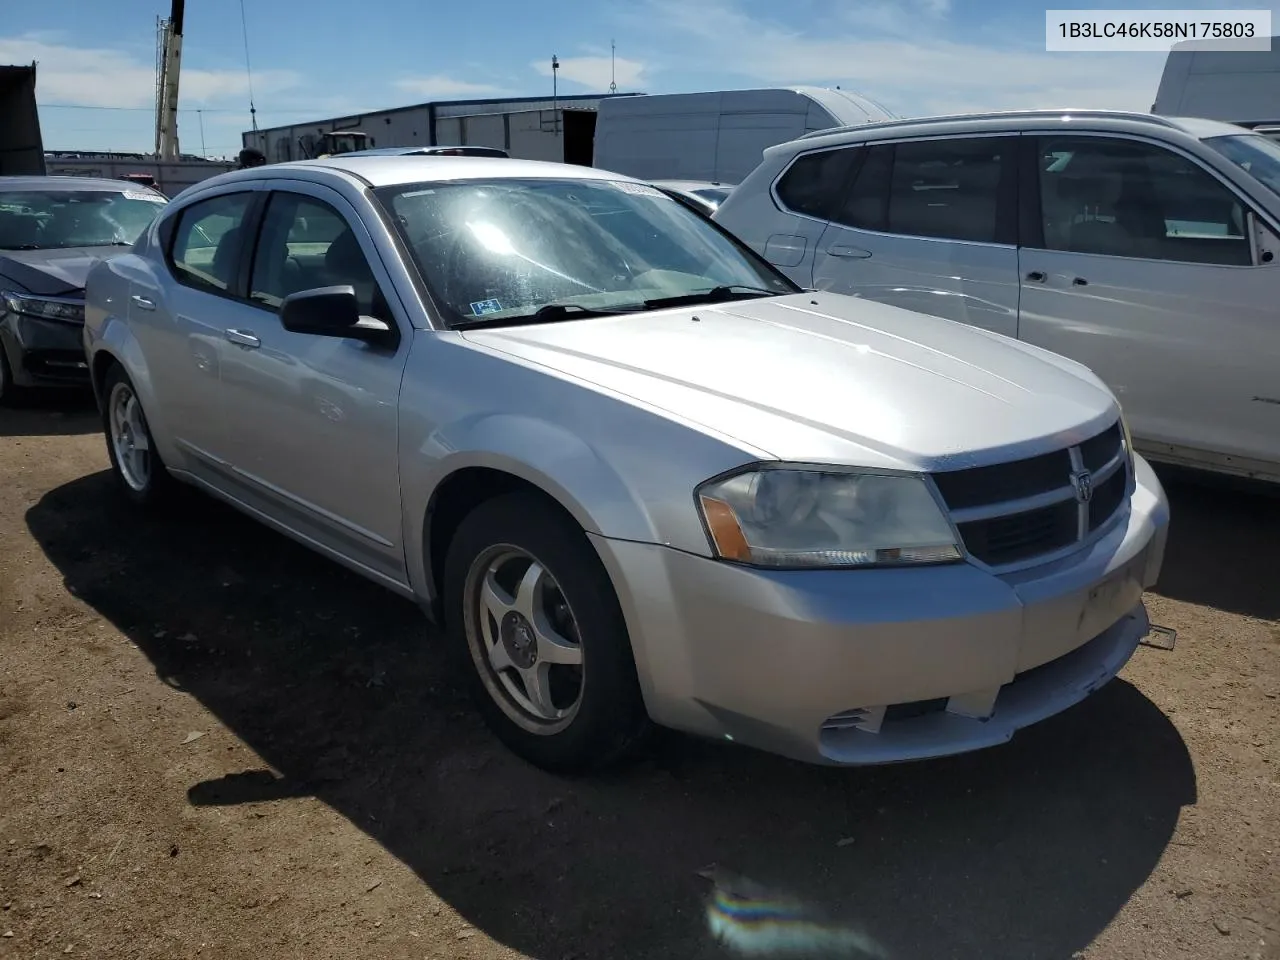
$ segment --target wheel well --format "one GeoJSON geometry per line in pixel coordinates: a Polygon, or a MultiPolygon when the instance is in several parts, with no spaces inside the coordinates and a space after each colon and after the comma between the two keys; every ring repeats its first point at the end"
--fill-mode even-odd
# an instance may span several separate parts
{"type": "Polygon", "coordinates": [[[94,394],[100,405],[102,400],[102,385],[109,368],[118,362],[114,356],[105,350],[101,350],[95,355],[91,371],[94,394]]]}
{"type": "Polygon", "coordinates": [[[439,597],[446,553],[458,527],[466,516],[483,502],[508,493],[525,492],[533,494],[578,526],[576,518],[553,497],[535,484],[507,472],[487,467],[468,467],[449,475],[433,493],[427,509],[424,534],[429,579],[439,597]]]}

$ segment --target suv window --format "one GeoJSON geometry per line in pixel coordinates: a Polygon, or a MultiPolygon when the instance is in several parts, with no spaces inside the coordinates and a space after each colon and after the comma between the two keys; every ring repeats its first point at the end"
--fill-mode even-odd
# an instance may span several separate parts
{"type": "Polygon", "coordinates": [[[776,187],[778,197],[786,207],[792,211],[825,220],[830,218],[841,202],[849,176],[859,153],[858,147],[822,151],[804,155],[793,162],[776,187]]]}
{"type": "Polygon", "coordinates": [[[843,225],[858,228],[884,232],[887,226],[894,148],[891,144],[875,145],[869,149],[843,204],[831,219],[843,225]]]}
{"type": "Polygon", "coordinates": [[[1245,229],[1245,209],[1234,193],[1194,161],[1156,145],[1109,137],[1062,137],[1041,139],[1039,174],[1044,247],[1053,250],[1208,264],[1249,265],[1253,260],[1245,229]]]}
{"type": "Polygon", "coordinates": [[[954,138],[894,144],[885,231],[896,234],[977,242],[1011,242],[1001,229],[1002,200],[1016,169],[1013,159],[1017,138],[983,137],[964,139],[954,138]]]}
{"type": "Polygon", "coordinates": [[[349,223],[337,210],[323,201],[287,192],[275,192],[270,196],[254,258],[250,284],[250,300],[277,310],[284,298],[293,293],[325,286],[350,285],[355,289],[362,314],[390,320],[370,266],[349,223]]]}
{"type": "Polygon", "coordinates": [[[170,256],[170,264],[180,282],[213,292],[228,291],[234,282],[244,241],[243,226],[253,196],[250,192],[221,195],[195,203],[181,211],[173,237],[170,256]]]}

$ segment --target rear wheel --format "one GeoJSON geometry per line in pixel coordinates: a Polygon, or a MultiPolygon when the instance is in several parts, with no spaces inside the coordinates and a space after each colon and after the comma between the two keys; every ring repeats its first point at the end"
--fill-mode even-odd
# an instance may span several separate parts
{"type": "Polygon", "coordinates": [[[109,367],[103,382],[105,401],[103,408],[104,429],[112,471],[123,493],[135,506],[150,507],[156,505],[170,494],[175,484],[156,450],[140,400],[130,379],[119,364],[109,367]]]}
{"type": "Polygon", "coordinates": [[[513,751],[538,766],[558,772],[575,772],[596,768],[621,758],[637,743],[647,723],[623,617],[607,573],[581,529],[535,495],[510,493],[480,505],[460,524],[448,551],[444,574],[444,602],[451,638],[467,672],[478,706],[491,729],[513,751]]]}

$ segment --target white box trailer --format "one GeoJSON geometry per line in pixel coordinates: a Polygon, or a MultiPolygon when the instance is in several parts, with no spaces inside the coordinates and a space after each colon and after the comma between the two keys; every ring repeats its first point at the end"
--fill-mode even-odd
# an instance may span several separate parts
{"type": "Polygon", "coordinates": [[[697,180],[736,184],[760,163],[764,149],[813,131],[898,117],[866,96],[837,89],[801,86],[791,87],[643,96],[603,100],[597,111],[593,167],[650,180],[697,180]]]}
{"type": "Polygon", "coordinates": [[[1280,120],[1280,41],[1280,37],[1271,37],[1271,51],[1219,51],[1198,49],[1195,40],[1175,44],[1168,55],[1151,112],[1158,115],[1196,117],[1252,126],[1280,120]]]}

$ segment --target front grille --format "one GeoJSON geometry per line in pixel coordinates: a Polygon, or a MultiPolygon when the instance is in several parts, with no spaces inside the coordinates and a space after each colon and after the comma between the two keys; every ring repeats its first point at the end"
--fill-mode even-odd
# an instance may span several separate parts
{"type": "Polygon", "coordinates": [[[932,476],[970,555],[994,568],[1021,563],[1065,549],[1105,524],[1122,506],[1128,486],[1128,462],[1119,421],[1105,430],[1073,447],[1021,460],[936,474],[932,476]]]}
{"type": "Polygon", "coordinates": [[[957,524],[960,533],[970,553],[992,566],[999,566],[1018,562],[1068,546],[1078,538],[1078,510],[1074,499],[1042,508],[980,520],[957,524]]]}

